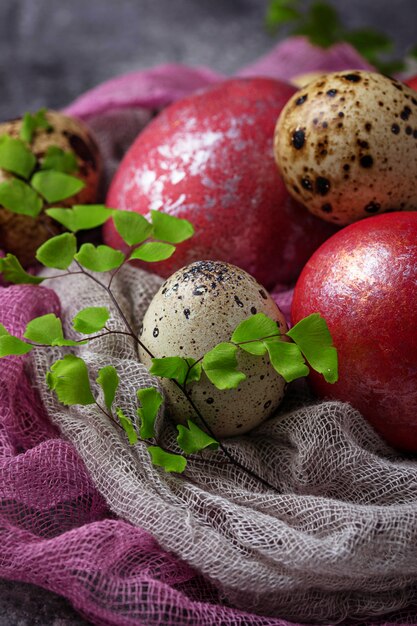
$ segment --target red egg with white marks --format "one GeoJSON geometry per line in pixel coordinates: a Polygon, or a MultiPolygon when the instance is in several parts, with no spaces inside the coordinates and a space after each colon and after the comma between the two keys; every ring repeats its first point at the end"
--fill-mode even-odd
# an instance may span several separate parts
{"type": "Polygon", "coordinates": [[[413,89],[417,91],[417,75],[412,76],[404,80],[405,84],[406,84],[413,89]]]}
{"type": "Polygon", "coordinates": [[[326,320],[339,355],[339,381],[332,386],[312,371],[310,377],[311,383],[317,395],[347,401],[360,411],[389,444],[400,449],[417,452],[417,212],[395,212],[367,219],[348,226],[326,241],[312,256],[301,273],[295,288],[292,309],[293,324],[313,312],[319,312],[326,320]]]}
{"type": "MultiPolygon", "coordinates": [[[[295,280],[310,255],[336,229],[311,215],[290,197],[276,168],[273,156],[273,134],[276,121],[283,107],[295,89],[286,83],[264,78],[230,79],[170,105],[142,132],[125,156],[109,190],[107,204],[112,207],[131,210],[147,216],[152,208],[191,221],[196,231],[192,239],[180,245],[172,258],[152,265],[152,269],[163,276],[168,276],[179,268],[199,259],[221,260],[243,268],[267,287],[295,280]]],[[[106,243],[123,249],[123,243],[111,221],[103,228],[106,243]]]]}

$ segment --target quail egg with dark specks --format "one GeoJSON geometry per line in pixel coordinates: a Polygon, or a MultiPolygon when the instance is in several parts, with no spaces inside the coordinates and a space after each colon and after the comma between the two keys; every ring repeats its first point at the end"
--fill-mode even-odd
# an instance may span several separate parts
{"type": "MultiPolygon", "coordinates": [[[[198,261],[179,270],[164,282],[152,301],[144,317],[140,339],[154,357],[182,356],[199,359],[220,342],[228,341],[238,324],[252,315],[262,312],[277,322],[282,333],[287,331],[285,318],[265,289],[251,276],[243,270],[233,265],[217,261],[198,261]]],[[[286,382],[274,369],[266,356],[255,356],[239,350],[237,354],[238,369],[246,374],[246,378],[236,389],[218,390],[203,373],[200,381],[191,383],[187,388],[193,401],[217,437],[226,437],[246,433],[270,416],[276,409],[283,398],[286,382]]],[[[171,380],[163,379],[162,383],[167,397],[167,405],[175,421],[185,423],[189,419],[196,420],[196,414],[188,401],[171,380]]],[[[140,347],[140,360],[150,368],[152,358],[140,347]]]]}
{"type": "Polygon", "coordinates": [[[417,210],[417,97],[415,91],[399,81],[377,73],[355,70],[323,75],[304,87],[289,100],[278,119],[275,135],[275,157],[288,191],[310,211],[324,220],[340,225],[346,225],[363,218],[388,211],[417,210]]]}
{"type": "MultiPolygon", "coordinates": [[[[47,128],[39,127],[35,129],[29,146],[36,159],[35,172],[41,168],[48,151],[52,147],[74,157],[74,171],[69,173],[82,181],[85,185],[78,193],[62,201],[53,203],[53,206],[69,207],[76,204],[83,205],[97,202],[102,165],[98,147],[89,130],[81,121],[54,111],[45,110],[45,118],[49,125],[47,128]]],[[[61,226],[45,214],[45,210],[49,205],[45,202],[44,207],[36,218],[21,214],[13,213],[0,205],[0,249],[16,255],[24,267],[34,263],[37,248],[49,238],[62,232],[61,226]]],[[[0,124],[0,137],[6,135],[19,140],[24,117],[0,124]]],[[[12,179],[12,174],[0,168],[0,184],[12,179]]]]}

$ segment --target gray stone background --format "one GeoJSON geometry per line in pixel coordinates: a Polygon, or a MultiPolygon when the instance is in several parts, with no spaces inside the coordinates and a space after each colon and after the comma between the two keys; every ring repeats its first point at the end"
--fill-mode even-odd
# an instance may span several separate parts
{"type": "MultiPolygon", "coordinates": [[[[230,73],[268,51],[275,41],[265,31],[263,22],[268,0],[0,0],[0,121],[43,106],[58,108],[65,105],[85,90],[117,74],[153,66],[165,62],[178,62],[194,65],[203,64],[225,73],[230,73]]],[[[64,599],[30,585],[0,580],[0,626],[81,626],[86,624],[64,599]]],[[[417,0],[332,0],[347,25],[354,27],[372,26],[390,34],[395,42],[397,55],[402,56],[410,46],[417,44],[417,0]]],[[[309,0],[301,0],[301,5],[308,6],[309,0]]]]}
{"type": "MultiPolygon", "coordinates": [[[[268,0],[0,0],[0,120],[43,106],[59,107],[68,103],[83,91],[119,73],[152,66],[169,61],[208,65],[220,71],[230,73],[267,51],[274,41],[264,30],[263,20],[268,0]]],[[[417,43],[416,20],[416,0],[332,0],[348,25],[359,27],[371,25],[389,32],[395,38],[398,54],[403,54],[409,44],[417,43]]],[[[301,5],[308,5],[308,0],[301,0],[301,5]]]]}

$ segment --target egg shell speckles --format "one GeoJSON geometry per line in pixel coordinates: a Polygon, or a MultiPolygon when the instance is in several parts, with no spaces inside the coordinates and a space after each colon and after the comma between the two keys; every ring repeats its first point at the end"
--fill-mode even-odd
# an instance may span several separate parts
{"type": "MultiPolygon", "coordinates": [[[[97,202],[98,190],[102,165],[101,159],[98,148],[89,130],[82,122],[54,111],[46,111],[46,117],[53,130],[37,129],[34,135],[31,148],[37,159],[42,160],[49,146],[56,146],[65,151],[72,151],[77,159],[78,171],[73,174],[84,182],[85,186],[78,194],[58,203],[54,203],[53,206],[70,207],[75,204],[87,204],[97,202]]],[[[0,248],[16,255],[25,267],[35,262],[35,254],[38,247],[53,235],[63,231],[58,223],[50,218],[42,211],[36,219],[26,216],[13,213],[0,206],[0,248]]],[[[18,139],[23,119],[19,118],[0,124],[0,135],[7,134],[18,139]]],[[[10,179],[10,174],[0,169],[0,183],[10,179]]]]}
{"type": "MultiPolygon", "coordinates": [[[[228,341],[237,325],[243,320],[256,313],[262,312],[277,321],[283,333],[287,330],[284,316],[264,288],[252,277],[241,269],[229,264],[209,261],[199,261],[179,270],[164,283],[153,299],[145,315],[140,333],[142,341],[155,357],[182,356],[198,359],[220,342],[228,341]]],[[[268,417],[276,410],[284,395],[285,381],[272,367],[267,358],[250,355],[238,350],[238,368],[247,375],[247,379],[241,383],[237,389],[227,390],[218,390],[203,373],[200,381],[189,385],[188,390],[194,402],[218,437],[234,436],[249,431],[268,417]]],[[[186,399],[171,380],[162,380],[171,414],[177,422],[186,423],[187,419],[196,419],[196,415],[186,399]]],[[[142,362],[148,367],[152,364],[149,356],[141,347],[139,353],[142,362]]]]}
{"type": "Polygon", "coordinates": [[[277,123],[274,143],[276,160],[289,192],[314,214],[327,221],[345,225],[375,214],[393,210],[417,210],[417,97],[414,91],[397,80],[375,73],[363,71],[346,71],[326,75],[309,84],[292,97],[282,112],[277,123]]]}
{"type": "MultiPolygon", "coordinates": [[[[294,87],[279,81],[263,78],[232,79],[198,92],[169,106],[147,126],[127,152],[112,182],[107,199],[108,206],[136,211],[148,216],[150,209],[161,210],[171,215],[190,220],[195,228],[195,234],[191,240],[181,244],[172,258],[152,265],[152,270],[167,278],[179,268],[199,259],[210,258],[225,261],[242,267],[268,288],[295,280],[310,255],[328,237],[334,232],[334,228],[309,214],[288,193],[275,165],[273,153],[273,134],[276,120],[286,102],[295,91],[294,87]]],[[[123,249],[123,243],[111,220],[104,227],[104,241],[109,245],[123,249]]]]}

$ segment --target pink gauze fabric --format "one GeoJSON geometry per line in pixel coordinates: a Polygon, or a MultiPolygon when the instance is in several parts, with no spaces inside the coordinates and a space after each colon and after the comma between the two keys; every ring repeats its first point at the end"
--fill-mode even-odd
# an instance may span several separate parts
{"type": "MultiPolygon", "coordinates": [[[[172,64],[157,67],[147,71],[134,72],[111,79],[82,95],[66,108],[65,112],[85,120],[100,114],[119,109],[137,107],[158,108],[184,96],[191,92],[223,79],[224,76],[202,67],[193,68],[172,64]]],[[[282,80],[289,80],[294,76],[305,74],[314,71],[328,72],[349,69],[373,70],[372,66],[368,63],[348,44],[340,43],[326,50],[313,46],[303,37],[293,37],[279,44],[269,53],[254,63],[236,72],[239,77],[264,76],[282,80]]]]}
{"type": "MultiPolygon", "coordinates": [[[[114,517],[89,475],[74,446],[63,439],[48,419],[23,357],[9,357],[0,361],[0,534],[1,538],[0,576],[12,580],[30,582],[65,596],[83,616],[94,624],[122,626],[194,625],[257,626],[289,626],[289,622],[278,617],[265,617],[240,611],[224,603],[221,592],[186,563],[161,548],[150,533],[114,517]]],[[[66,111],[87,121],[102,137],[101,146],[108,164],[107,175],[111,175],[120,155],[151,116],[151,111],[224,77],[204,68],[194,69],[176,65],[167,65],[143,72],[137,72],[111,80],[77,99],[66,111]]],[[[314,70],[334,70],[369,67],[350,47],[342,45],[325,52],[312,47],[300,37],[278,45],[272,53],[257,63],[241,71],[240,75],[262,75],[284,78],[314,70]]],[[[8,288],[0,287],[0,321],[12,334],[21,335],[28,321],[34,317],[51,312],[59,314],[61,305],[55,293],[42,287],[14,286],[8,288]]],[[[288,313],[292,294],[278,290],[274,296],[288,313]]]]}

